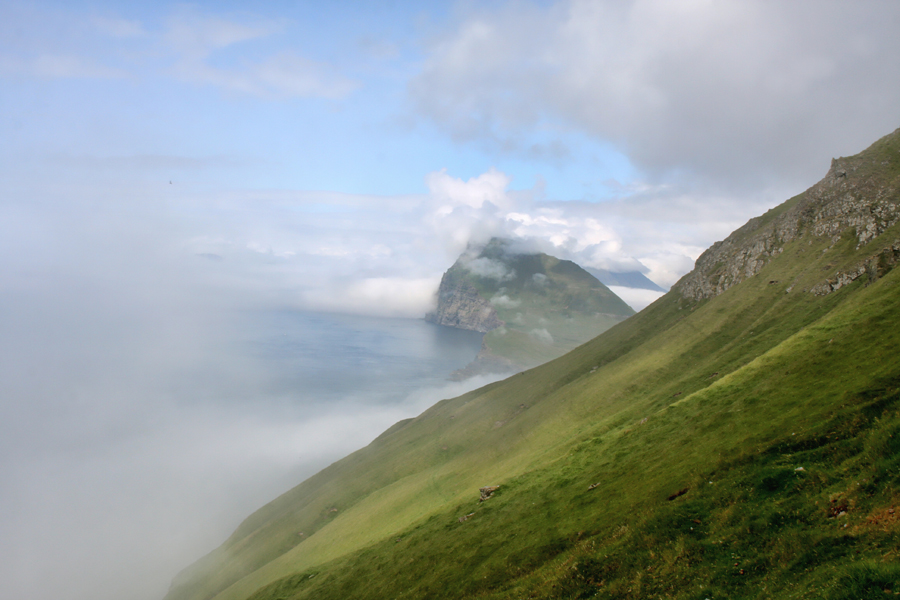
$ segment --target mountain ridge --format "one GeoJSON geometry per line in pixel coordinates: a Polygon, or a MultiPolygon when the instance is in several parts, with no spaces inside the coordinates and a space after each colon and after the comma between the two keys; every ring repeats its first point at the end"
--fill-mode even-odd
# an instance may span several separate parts
{"type": "MultiPolygon", "coordinates": [[[[883,221],[880,235],[862,242],[855,228],[832,229],[827,203],[813,204],[792,239],[772,238],[778,218],[801,203],[798,196],[740,229],[699,258],[696,269],[654,304],[558,359],[457,398],[441,401],[417,417],[398,423],[368,446],[333,464],[249,517],[226,543],[174,581],[169,600],[274,600],[278,598],[476,598],[723,598],[803,597],[839,599],[883,597],[885,589],[900,591],[900,519],[900,369],[895,358],[900,342],[900,271],[886,260],[869,278],[860,276],[822,296],[812,291],[836,273],[854,269],[900,238],[900,223],[883,221]],[[479,488],[499,485],[489,500],[479,502],[479,488]],[[817,220],[815,206],[826,207],[817,220]]],[[[857,200],[894,203],[898,161],[871,163],[872,152],[862,152],[853,173],[871,184],[865,191],[857,182],[857,200]]],[[[897,146],[899,132],[873,144],[876,154],[897,146]]]]}
{"type": "MultiPolygon", "coordinates": [[[[783,251],[785,245],[809,230],[816,237],[828,236],[835,244],[847,229],[852,228],[858,249],[871,241],[900,220],[900,128],[856,156],[833,159],[829,171],[822,180],[804,192],[759,217],[753,218],[723,241],[715,243],[698,258],[694,269],[673,286],[685,297],[697,300],[713,297],[760,271],[768,261],[783,251]],[[887,182],[880,177],[873,179],[872,173],[887,170],[887,182]]],[[[878,261],[880,257],[873,255],[848,270],[835,272],[829,283],[824,282],[814,289],[814,293],[828,293],[866,273],[873,260],[878,261]]],[[[888,252],[880,248],[880,254],[887,254],[883,260],[896,262],[900,248],[900,239],[887,244],[888,252]]]]}
{"type": "Polygon", "coordinates": [[[544,253],[516,249],[512,240],[493,238],[484,245],[470,245],[444,274],[439,287],[436,310],[426,315],[426,320],[437,324],[486,333],[481,350],[473,362],[452,375],[451,379],[462,379],[475,374],[491,372],[514,372],[554,359],[635,313],[630,307],[590,273],[572,261],[562,260],[544,253]]]}

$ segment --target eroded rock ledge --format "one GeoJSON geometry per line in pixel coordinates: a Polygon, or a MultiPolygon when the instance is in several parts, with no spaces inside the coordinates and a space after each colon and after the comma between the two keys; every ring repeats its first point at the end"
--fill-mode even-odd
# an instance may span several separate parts
{"type": "Polygon", "coordinates": [[[812,287],[809,291],[814,294],[820,296],[826,295],[843,287],[864,276],[870,281],[874,281],[883,275],[900,261],[900,238],[891,244],[861,263],[854,269],[847,271],[839,271],[820,284],[812,287]]]}
{"type": "MultiPolygon", "coordinates": [[[[700,300],[716,296],[744,280],[757,274],[771,258],[781,253],[787,243],[801,236],[829,236],[835,243],[846,230],[854,228],[858,248],[864,246],[900,220],[900,197],[897,176],[885,178],[885,166],[900,165],[900,128],[857,156],[832,160],[831,168],[821,181],[802,194],[761,216],[751,220],[723,241],[716,243],[698,258],[694,270],[682,278],[674,287],[687,299],[700,300]]],[[[897,262],[897,243],[878,251],[856,268],[835,275],[809,291],[820,295],[829,293],[867,273],[876,274],[878,266],[897,262]]],[[[888,172],[897,174],[897,168],[887,168],[888,172]]]]}

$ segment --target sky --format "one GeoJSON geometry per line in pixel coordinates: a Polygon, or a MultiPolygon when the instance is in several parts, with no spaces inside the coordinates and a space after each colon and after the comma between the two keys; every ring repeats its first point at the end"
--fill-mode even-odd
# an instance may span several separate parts
{"type": "Polygon", "coordinates": [[[244,3],[0,2],[0,176],[4,181],[2,232],[6,266],[23,278],[89,252],[137,251],[151,258],[182,262],[223,286],[252,290],[265,301],[364,313],[422,316],[442,273],[470,240],[497,234],[542,239],[548,251],[588,266],[642,272],[666,288],[690,269],[700,252],[752,217],[805,189],[823,176],[832,157],[855,153],[898,126],[898,11],[893,2],[637,2],[334,2],[263,2],[248,10],[244,3]]]}
{"type": "MultiPolygon", "coordinates": [[[[25,471],[41,481],[69,479],[79,495],[69,517],[117,532],[130,530],[125,520],[105,522],[80,476],[103,488],[119,472],[134,499],[144,493],[166,508],[189,495],[199,507],[235,483],[215,469],[213,494],[187,484],[212,463],[235,460],[235,471],[277,472],[283,485],[288,454],[277,443],[242,461],[255,439],[275,440],[286,424],[243,413],[209,415],[186,406],[185,397],[209,385],[210,395],[250,389],[268,376],[257,365],[221,349],[233,336],[239,311],[293,309],[420,319],[432,305],[441,275],[468,244],[499,235],[526,239],[548,253],[591,267],[640,272],[666,288],[690,270],[700,252],[747,221],[809,187],[827,173],[831,158],[855,154],[900,125],[900,5],[892,0],[837,1],[629,0],[402,2],[56,2],[0,0],[0,362],[3,433],[0,461],[7,493],[25,471]],[[187,447],[210,450],[182,471],[166,472],[187,447]],[[234,448],[221,441],[242,426],[246,434],[234,448]],[[167,491],[141,488],[166,479],[181,482],[167,491]],[[163,433],[179,442],[160,460],[163,433]],[[207,373],[178,388],[187,373],[207,373]],[[220,428],[199,427],[220,418],[220,428]]],[[[54,597],[64,585],[21,557],[47,555],[46,546],[0,548],[20,574],[17,596],[54,597]]],[[[105,593],[89,587],[106,568],[83,563],[83,587],[70,597],[113,598],[135,583],[122,567],[105,593]]],[[[149,598],[184,557],[179,555],[145,575],[149,598]]],[[[35,522],[65,504],[49,496],[24,499],[35,522]]],[[[360,426],[364,411],[336,426],[357,441],[378,433],[360,426]]],[[[231,517],[278,488],[269,485],[234,508],[209,509],[231,517]]],[[[656,298],[653,292],[615,289],[638,309],[656,298]]],[[[65,536],[54,520],[43,519],[42,541],[65,536]]],[[[343,438],[328,448],[333,458],[353,445],[343,438]]],[[[110,542],[104,557],[129,555],[110,542]]]]}

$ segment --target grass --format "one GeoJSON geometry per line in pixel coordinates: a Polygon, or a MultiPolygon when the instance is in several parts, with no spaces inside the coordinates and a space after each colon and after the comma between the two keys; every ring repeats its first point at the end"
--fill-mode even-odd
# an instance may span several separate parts
{"type": "Polygon", "coordinates": [[[759,273],[710,301],[688,302],[674,290],[640,313],[558,359],[459,398],[442,401],[418,417],[400,423],[368,446],[326,469],[251,516],[222,547],[179,577],[168,600],[264,600],[312,598],[470,598],[508,600],[516,598],[882,598],[900,592],[900,326],[900,270],[887,270],[879,280],[859,280],[821,298],[806,291],[840,269],[851,267],[900,234],[897,224],[860,250],[851,230],[838,240],[805,236],[793,241],[759,273]],[[478,487],[501,485],[491,500],[478,502],[478,487]]]}

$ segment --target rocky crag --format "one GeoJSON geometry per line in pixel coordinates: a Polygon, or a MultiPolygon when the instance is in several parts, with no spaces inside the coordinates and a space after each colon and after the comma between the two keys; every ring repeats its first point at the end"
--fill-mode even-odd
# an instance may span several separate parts
{"type": "Polygon", "coordinates": [[[465,282],[453,281],[444,275],[438,291],[438,303],[435,311],[426,315],[426,320],[436,324],[484,333],[503,326],[504,322],[498,317],[496,309],[489,301],[481,296],[476,288],[465,282]]]}
{"type": "Polygon", "coordinates": [[[592,275],[574,263],[541,253],[514,250],[512,241],[494,238],[484,246],[470,246],[444,275],[439,288],[436,310],[426,316],[426,320],[437,324],[486,333],[481,351],[471,364],[453,374],[452,379],[464,379],[473,375],[491,372],[515,372],[557,357],[631,315],[634,311],[592,275]]]}
{"type": "MultiPolygon", "coordinates": [[[[808,190],[761,216],[751,220],[723,241],[716,243],[699,257],[694,270],[674,285],[686,299],[699,300],[715,297],[744,280],[757,274],[774,257],[782,253],[787,245],[804,237],[830,238],[831,247],[845,235],[852,235],[859,250],[900,220],[900,128],[880,140],[863,152],[853,157],[834,159],[826,176],[808,190]]],[[[824,277],[820,283],[802,291],[825,296],[861,277],[877,278],[900,260],[900,239],[880,244],[855,264],[838,266],[824,277]]]]}

